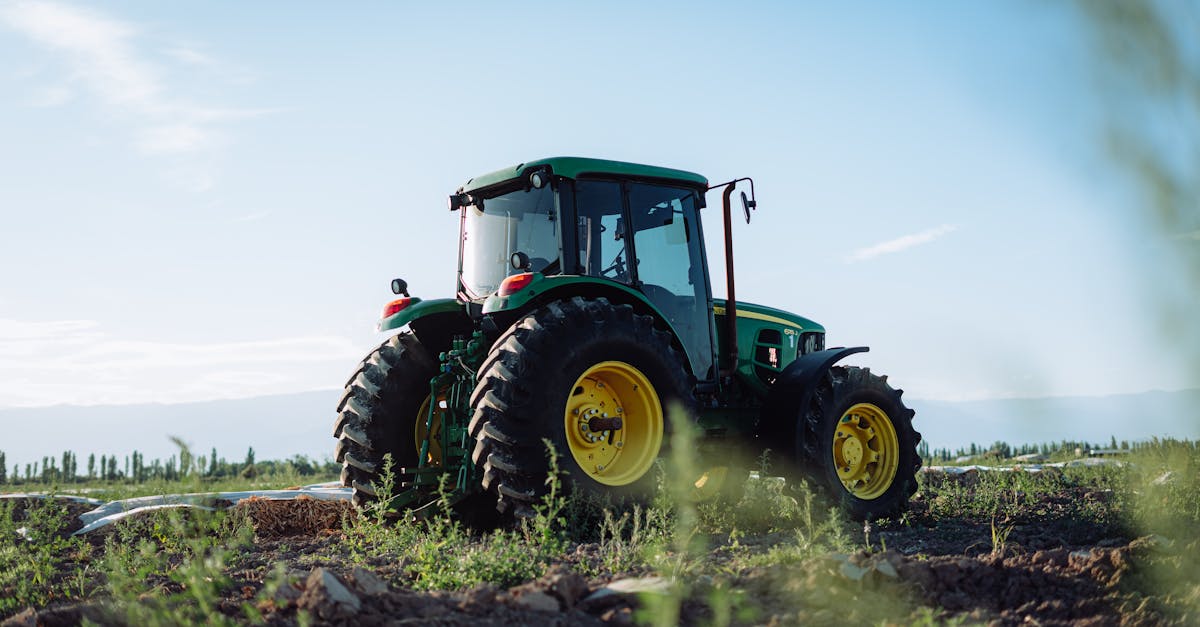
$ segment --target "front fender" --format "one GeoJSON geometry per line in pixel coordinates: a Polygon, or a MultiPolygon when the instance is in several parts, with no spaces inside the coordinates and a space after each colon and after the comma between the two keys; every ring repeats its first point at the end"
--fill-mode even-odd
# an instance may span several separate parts
{"type": "MultiPolygon", "coordinates": [[[[846,348],[833,348],[800,356],[792,362],[780,373],[768,394],[763,407],[758,431],[760,438],[767,442],[789,447],[801,445],[795,430],[803,412],[807,409],[818,384],[833,365],[849,355],[869,351],[869,347],[850,347],[846,348]]],[[[801,448],[790,451],[794,460],[798,461],[801,448]]]]}

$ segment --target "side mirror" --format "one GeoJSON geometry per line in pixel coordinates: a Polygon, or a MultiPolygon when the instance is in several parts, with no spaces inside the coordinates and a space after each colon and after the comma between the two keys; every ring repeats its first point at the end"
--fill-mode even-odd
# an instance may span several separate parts
{"type": "Polygon", "coordinates": [[[757,204],[755,200],[748,198],[744,191],[740,192],[741,201],[743,206],[745,219],[747,224],[750,223],[751,217],[751,210],[756,208],[757,204]]]}
{"type": "Polygon", "coordinates": [[[515,251],[510,257],[510,265],[515,269],[524,272],[529,272],[531,265],[530,257],[525,253],[521,251],[515,251]]]}
{"type": "Polygon", "coordinates": [[[394,294],[409,297],[409,295],[406,281],[400,278],[392,279],[391,288],[394,294]]]}

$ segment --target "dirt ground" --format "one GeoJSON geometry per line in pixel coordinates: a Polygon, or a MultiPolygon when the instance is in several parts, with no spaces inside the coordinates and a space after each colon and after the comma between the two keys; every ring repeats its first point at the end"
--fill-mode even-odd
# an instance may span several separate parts
{"type": "MultiPolygon", "coordinates": [[[[714,619],[708,588],[720,586],[742,592],[733,621],[754,624],[909,624],[922,606],[930,620],[1005,625],[1029,624],[1054,625],[1162,624],[1163,618],[1126,584],[1146,575],[1139,566],[1170,542],[1160,537],[1130,537],[1117,526],[1072,518],[1082,502],[1104,503],[1106,493],[1083,488],[1046,498],[1026,516],[999,521],[967,517],[935,518],[919,493],[905,523],[887,523],[863,530],[872,550],[810,559],[802,563],[721,569],[723,584],[702,576],[682,605],[681,623],[706,624],[714,619]],[[1006,530],[997,545],[996,528],[1006,530]]],[[[392,583],[403,580],[400,565],[383,562],[354,567],[341,558],[342,518],[350,509],[344,502],[310,500],[274,501],[251,499],[236,506],[255,523],[255,541],[229,568],[233,584],[219,604],[220,612],[242,620],[244,603],[253,601],[266,624],[298,625],[303,611],[318,624],[553,625],[632,624],[640,602],[636,589],[655,595],[665,583],[646,571],[608,573],[587,580],[576,571],[581,562],[599,563],[599,545],[575,545],[539,579],[506,590],[487,585],[456,592],[419,592],[392,583]],[[292,580],[264,600],[262,591],[277,563],[284,564],[292,580]]],[[[1,625],[75,625],[86,619],[104,624],[107,615],[102,601],[30,609],[7,618],[1,625]]],[[[764,553],[790,539],[784,533],[739,539],[740,550],[764,553]]],[[[720,567],[730,548],[717,541],[709,560],[720,567]]],[[[100,530],[85,537],[98,548],[111,531],[100,530]]],[[[83,505],[70,505],[73,515],[90,509],[83,505]]]]}

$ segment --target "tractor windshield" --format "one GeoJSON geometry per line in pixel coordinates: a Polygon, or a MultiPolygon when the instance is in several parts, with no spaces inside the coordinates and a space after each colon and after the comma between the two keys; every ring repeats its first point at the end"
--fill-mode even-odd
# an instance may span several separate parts
{"type": "Polygon", "coordinates": [[[515,252],[522,252],[529,260],[529,270],[535,272],[552,272],[557,268],[559,251],[557,217],[552,189],[548,186],[540,189],[521,189],[486,198],[476,200],[476,204],[463,207],[460,282],[471,297],[481,297],[496,292],[504,277],[524,271],[513,267],[509,260],[515,252]]]}

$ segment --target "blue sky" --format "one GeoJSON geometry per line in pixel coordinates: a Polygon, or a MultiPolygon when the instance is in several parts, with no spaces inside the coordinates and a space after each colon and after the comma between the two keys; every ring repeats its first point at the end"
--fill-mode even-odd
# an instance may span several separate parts
{"type": "MultiPolygon", "coordinates": [[[[60,3],[14,1],[0,8],[0,406],[193,401],[337,387],[377,339],[373,327],[394,276],[406,277],[415,296],[439,297],[453,294],[457,220],[444,210],[445,196],[472,175],[539,157],[567,154],[643,162],[697,171],[715,181],[753,175],[760,204],[753,225],[736,225],[738,297],[795,311],[826,324],[830,345],[870,344],[873,351],[860,359],[918,398],[955,399],[1104,394],[1195,386],[1159,325],[1149,286],[1173,285],[1165,237],[1140,220],[1133,196],[1106,162],[1091,52],[1074,12],[1037,3],[753,3],[739,8],[707,3],[499,4],[118,2],[60,3]]],[[[708,248],[719,251],[719,218],[708,214],[708,248]]]]}

